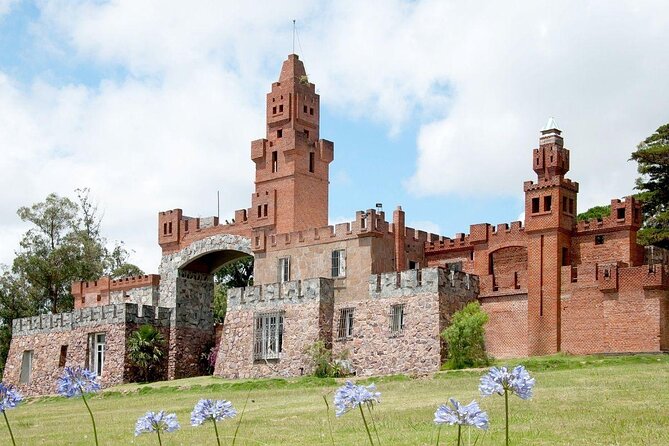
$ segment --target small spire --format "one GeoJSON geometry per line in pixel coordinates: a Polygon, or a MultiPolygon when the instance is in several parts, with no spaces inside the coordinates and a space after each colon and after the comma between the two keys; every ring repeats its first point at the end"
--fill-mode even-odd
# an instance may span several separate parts
{"type": "Polygon", "coordinates": [[[544,127],[541,131],[542,133],[546,133],[550,131],[555,130],[560,134],[561,130],[555,120],[554,117],[550,117],[548,121],[544,127]]]}

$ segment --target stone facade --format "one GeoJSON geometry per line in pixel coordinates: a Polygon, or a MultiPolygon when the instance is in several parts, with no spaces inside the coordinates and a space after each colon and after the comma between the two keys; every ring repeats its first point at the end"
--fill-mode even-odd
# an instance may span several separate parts
{"type": "Polygon", "coordinates": [[[295,376],[312,372],[306,349],[320,340],[338,356],[347,350],[351,370],[359,375],[398,373],[423,374],[438,370],[448,350],[440,336],[455,311],[476,298],[490,317],[486,330],[486,347],[493,356],[506,357],[547,354],[563,351],[578,353],[669,351],[669,254],[659,249],[645,250],[635,242],[641,223],[641,204],[631,197],[612,200],[610,217],[584,222],[576,222],[579,184],[566,178],[571,156],[553,119],[540,133],[539,146],[530,153],[536,181],[525,181],[525,221],[496,225],[480,222],[452,239],[405,226],[405,212],[398,206],[389,222],[380,208],[356,212],[354,221],[328,226],[329,165],[334,159],[334,143],[320,138],[320,99],[299,58],[290,54],[267,96],[265,137],[251,143],[250,157],[255,166],[255,188],[248,208],[237,210],[230,221],[220,222],[218,217],[189,218],[179,208],[158,213],[158,242],[162,249],[160,275],[74,283],[75,312],[14,320],[12,342],[5,377],[31,394],[53,392],[53,382],[63,364],[90,366],[89,335],[106,333],[103,385],[111,385],[132,379],[125,352],[127,336],[142,323],[155,324],[170,342],[162,373],[169,379],[198,375],[201,357],[213,343],[219,347],[214,374],[227,377],[295,376]],[[254,286],[228,290],[228,313],[223,326],[214,327],[212,304],[215,271],[244,255],[255,257],[254,286]],[[20,383],[23,358],[32,358],[31,380],[20,383]]]}

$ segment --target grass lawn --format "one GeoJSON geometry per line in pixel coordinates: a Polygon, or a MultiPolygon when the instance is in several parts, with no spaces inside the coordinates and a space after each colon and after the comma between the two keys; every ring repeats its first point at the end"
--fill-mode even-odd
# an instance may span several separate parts
{"type": "MultiPolygon", "coordinates": [[[[669,445],[669,355],[582,357],[555,356],[503,362],[512,365],[521,362],[527,366],[536,381],[534,397],[526,402],[516,397],[511,398],[512,445],[669,445]]],[[[110,389],[92,398],[90,404],[96,417],[101,445],[157,445],[155,434],[133,437],[134,422],[148,410],[176,412],[183,429],[163,437],[163,445],[216,445],[212,424],[190,427],[190,412],[199,398],[230,399],[240,412],[248,395],[248,404],[238,434],[237,445],[310,445],[331,444],[323,394],[331,403],[331,419],[336,445],[363,445],[368,442],[359,412],[351,412],[336,420],[332,406],[332,393],[341,382],[329,379],[305,378],[290,380],[227,381],[211,377],[156,383],[147,386],[125,385],[110,389]]],[[[374,411],[382,445],[434,445],[437,431],[431,420],[437,406],[452,396],[465,403],[477,399],[490,416],[490,428],[478,445],[501,445],[504,438],[503,397],[480,398],[477,388],[482,370],[438,372],[433,378],[410,379],[402,376],[373,379],[382,395],[382,402],[374,411]]],[[[92,445],[93,441],[90,421],[82,400],[48,397],[30,400],[7,412],[18,445],[92,445]]],[[[237,420],[220,423],[222,444],[230,444],[237,420]]],[[[445,426],[441,432],[441,444],[455,444],[455,428],[445,426]]],[[[0,422],[0,445],[11,444],[4,424],[0,422]]]]}

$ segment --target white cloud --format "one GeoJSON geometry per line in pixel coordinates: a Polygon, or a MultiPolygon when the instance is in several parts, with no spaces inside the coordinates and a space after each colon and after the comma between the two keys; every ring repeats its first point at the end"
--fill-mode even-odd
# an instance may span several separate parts
{"type": "Polygon", "coordinates": [[[18,0],[0,0],[0,18],[4,15],[10,12],[11,8],[18,0]]]}
{"type": "Polygon", "coordinates": [[[411,221],[406,224],[406,226],[429,233],[434,234],[441,234],[439,225],[431,221],[427,220],[422,220],[418,221],[411,221]]]}

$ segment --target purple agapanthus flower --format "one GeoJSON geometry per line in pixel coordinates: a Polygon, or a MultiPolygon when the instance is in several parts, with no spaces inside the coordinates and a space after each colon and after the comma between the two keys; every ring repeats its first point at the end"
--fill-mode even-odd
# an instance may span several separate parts
{"type": "Polygon", "coordinates": [[[356,385],[348,379],[344,385],[337,389],[334,397],[334,401],[337,417],[341,416],[352,409],[363,404],[367,404],[380,403],[380,392],[377,392],[374,383],[367,386],[360,385],[356,385]]]}
{"type": "Polygon", "coordinates": [[[0,382],[0,412],[4,412],[8,409],[11,409],[17,406],[23,399],[20,393],[10,385],[6,385],[0,382]]]}
{"type": "Polygon", "coordinates": [[[445,404],[440,405],[435,413],[434,424],[444,424],[466,426],[473,426],[486,431],[488,427],[488,417],[487,413],[481,410],[477,402],[473,401],[467,405],[462,405],[454,398],[449,399],[452,408],[445,404]]]}
{"type": "Polygon", "coordinates": [[[166,414],[165,411],[155,412],[150,411],[137,420],[135,428],[135,437],[142,433],[163,432],[172,432],[181,428],[174,413],[166,414]]]}
{"type": "Polygon", "coordinates": [[[220,421],[225,419],[232,418],[237,415],[237,412],[230,401],[224,400],[201,399],[195,406],[191,414],[191,426],[198,426],[209,420],[220,421]]]}
{"type": "Polygon", "coordinates": [[[524,366],[518,364],[510,373],[506,367],[496,368],[498,367],[492,367],[489,372],[481,378],[479,389],[483,396],[489,396],[495,394],[504,395],[506,390],[510,393],[515,394],[522,399],[528,399],[532,397],[532,390],[535,383],[534,377],[532,379],[524,366]]]}
{"type": "Polygon", "coordinates": [[[79,367],[65,367],[62,375],[58,380],[58,393],[61,395],[69,398],[79,396],[88,393],[94,393],[100,390],[101,386],[97,380],[97,375],[93,372],[87,369],[79,367]]]}

